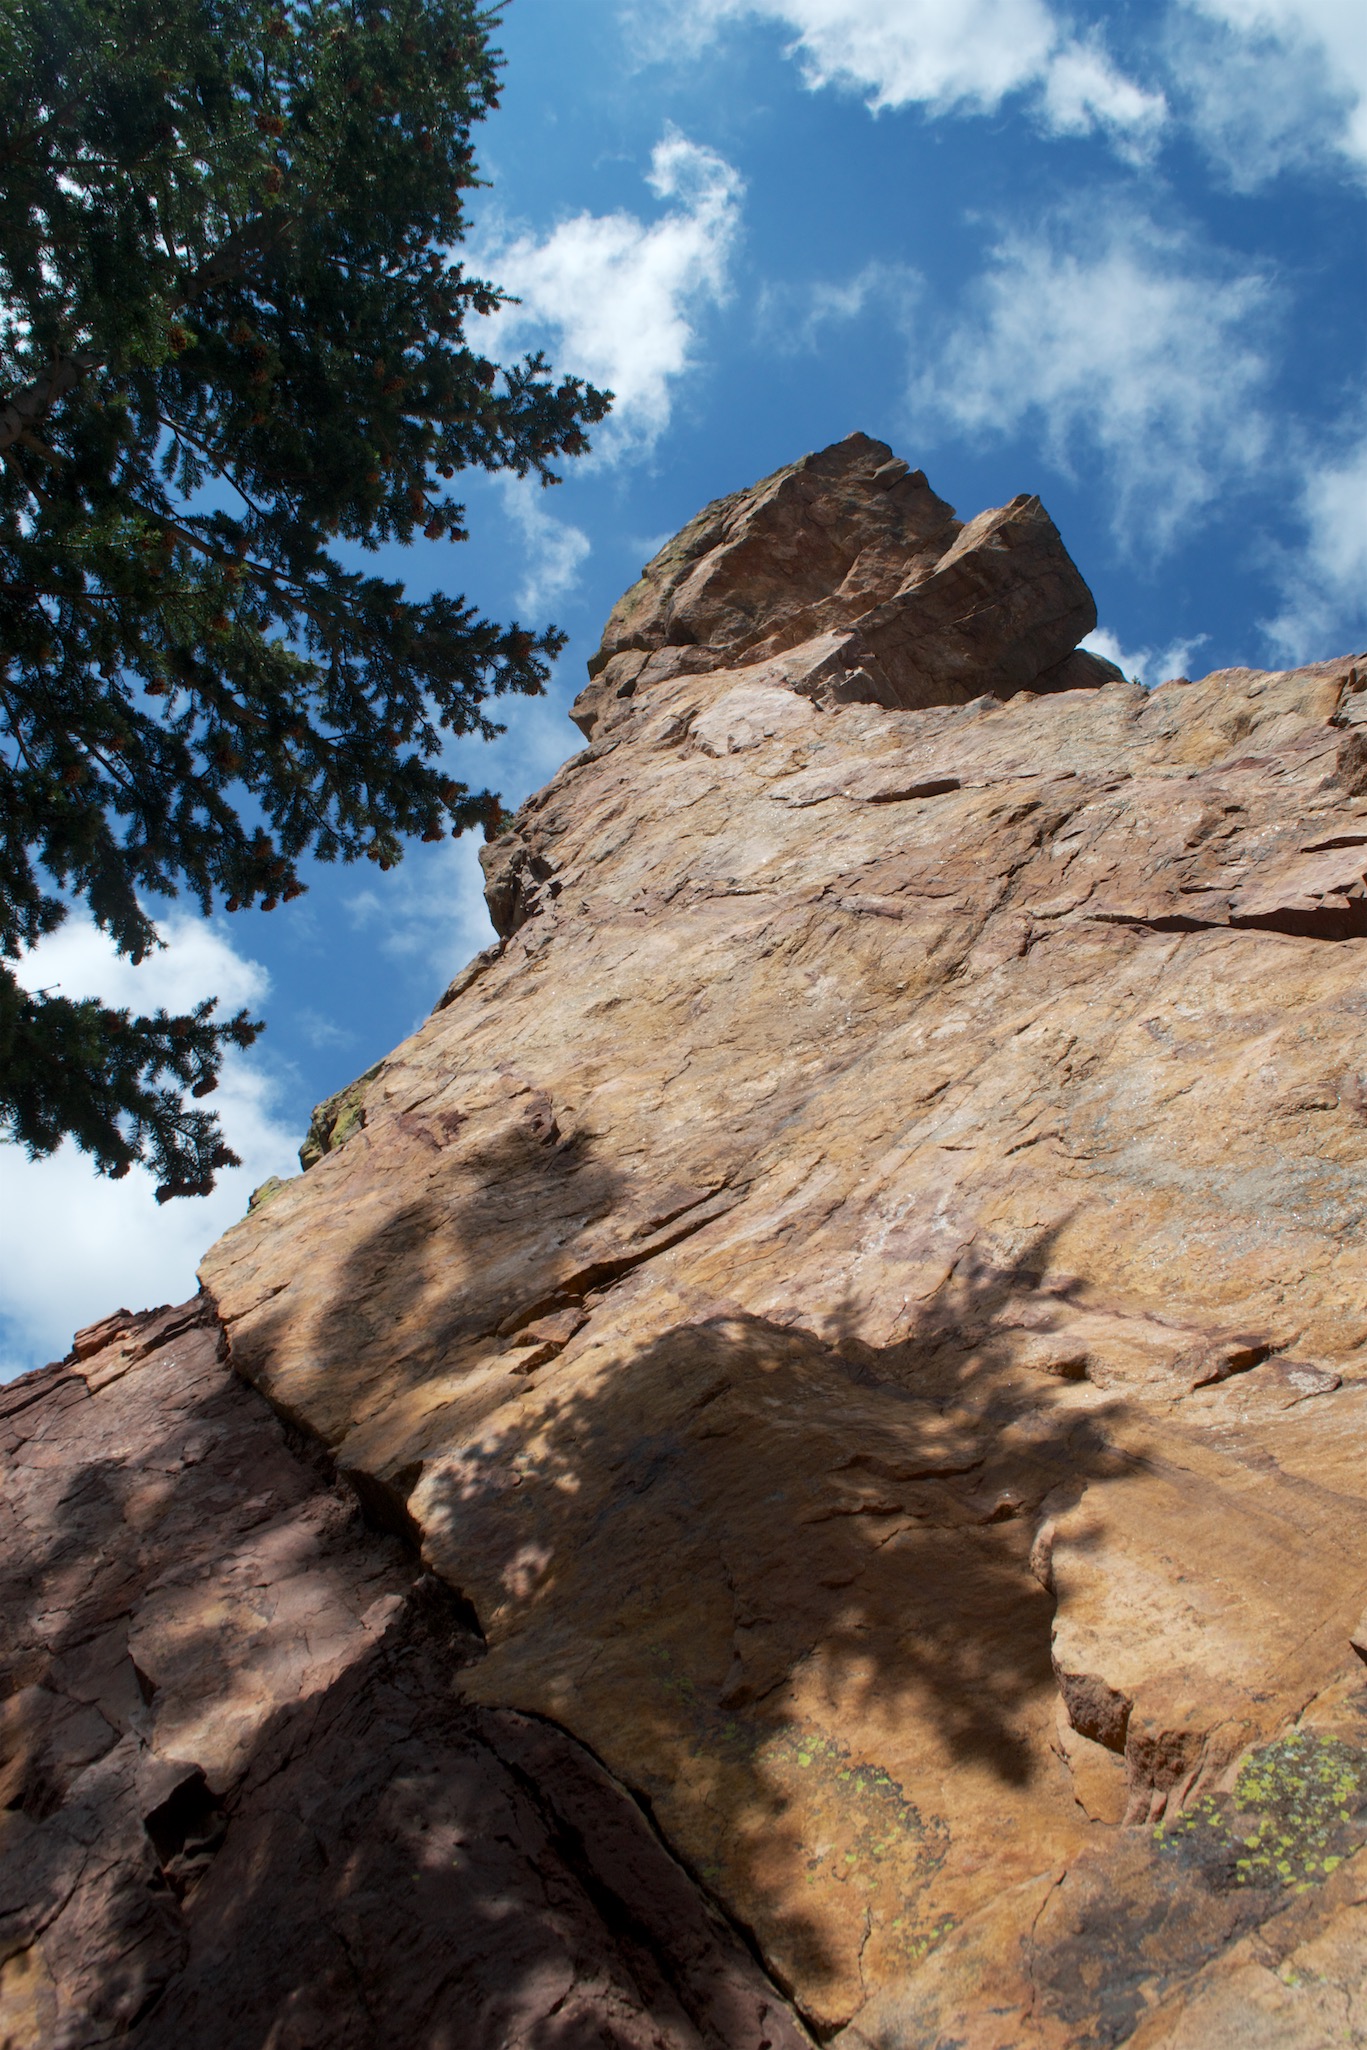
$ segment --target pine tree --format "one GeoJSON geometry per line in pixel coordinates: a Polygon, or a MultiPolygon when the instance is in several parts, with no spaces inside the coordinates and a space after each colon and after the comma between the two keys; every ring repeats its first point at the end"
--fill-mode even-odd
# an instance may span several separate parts
{"type": "MultiPolygon", "coordinates": [[[[469,465],[555,481],[554,460],[582,453],[611,396],[552,372],[539,354],[498,367],[466,332],[502,295],[455,260],[476,175],[470,128],[498,103],[495,15],[465,0],[0,0],[0,953],[12,961],[82,905],[134,962],[158,942],[143,896],[189,892],[205,913],[296,898],[301,857],[397,863],[407,835],[433,840],[497,817],[497,800],[443,773],[442,735],[491,735],[487,701],[503,692],[540,693],[563,636],[491,623],[461,597],[425,599],[337,560],[337,545],[464,537],[463,510],[443,486],[469,465]]],[[[244,1013],[219,1021],[209,998],[190,1015],[142,1017],[23,988],[0,962],[0,1125],[37,1157],[69,1135],[114,1177],[142,1159],[158,1176],[158,1197],[205,1193],[232,1156],[212,1115],[184,1100],[213,1090],[225,1044],[248,1045],[261,1027],[244,1013]]]]}

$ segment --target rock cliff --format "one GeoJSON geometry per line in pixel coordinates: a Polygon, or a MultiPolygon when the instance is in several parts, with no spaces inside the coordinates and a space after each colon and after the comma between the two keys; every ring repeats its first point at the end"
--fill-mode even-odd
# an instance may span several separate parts
{"type": "Polygon", "coordinates": [[[1039,501],[1025,497],[965,524],[882,445],[856,436],[704,511],[616,607],[575,714],[589,742],[484,851],[497,944],[464,970],[417,1034],[313,1120],[305,1175],[275,1190],[209,1253],[201,1280],[242,1388],[195,1324],[193,1362],[108,1330],[109,1394],[80,1358],[35,1380],[10,1417],[46,1420],[8,1455],[29,1489],[10,1713],[32,1730],[10,1815],[67,1907],[30,1914],[1,1987],[15,2012],[81,2013],[62,1914],[116,1932],[85,1948],[132,1956],[101,1874],[160,1871],[176,1904],[157,1988],[98,2009],[145,2041],[294,2042],[841,2044],[841,2050],[1367,2043],[1367,689],[1352,660],[1140,688],[1081,650],[1093,603],[1039,501]],[[255,2021],[233,2035],[220,2009],[240,1945],[279,1916],[255,2021]],[[117,1701],[68,1648],[79,1596],[125,1646],[117,1701]],[[315,2031],[287,1969],[307,1925],[331,1945],[315,2031]],[[429,1986],[406,2029],[380,2020],[400,1953],[429,1986]],[[207,1495],[188,1447],[204,1404],[223,1469],[207,1495]],[[352,1746],[364,1785],[318,1823],[352,1746]],[[500,1979],[490,1918],[517,1957],[500,1979]]]}
{"type": "Polygon", "coordinates": [[[3,1645],[4,1808],[0,1812],[0,2040],[7,2048],[123,2043],[149,2050],[271,2045],[296,2050],[592,2044],[614,2050],[798,2050],[807,2039],[741,1943],[660,1843],[639,1808],[583,1748],[549,1724],[464,1701],[460,1680],[483,1649],[473,1617],[396,1542],[364,1527],[353,1493],[230,1372],[211,1308],[203,1299],[160,1314],[114,1317],[78,1337],[72,1360],[0,1392],[0,1436],[6,1467],[0,1587],[3,1645]]]}

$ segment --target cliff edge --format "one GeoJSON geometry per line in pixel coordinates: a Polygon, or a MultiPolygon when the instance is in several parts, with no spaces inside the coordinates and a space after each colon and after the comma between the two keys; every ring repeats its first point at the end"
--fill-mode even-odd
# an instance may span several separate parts
{"type": "Polygon", "coordinates": [[[1347,658],[1277,675],[1237,669],[1147,692],[1077,646],[1096,621],[1088,591],[1039,501],[1025,497],[965,524],[884,446],[859,435],[699,514],[616,607],[575,713],[589,742],[484,850],[497,944],[464,970],[420,1031],[314,1120],[307,1173],[273,1191],[207,1255],[201,1279],[236,1368],[442,1587],[471,1632],[454,1684],[476,1735],[529,1724],[586,1760],[680,1860],[753,2024],[868,2050],[1367,2042],[1367,1468],[1367,667],[1347,658]]]}

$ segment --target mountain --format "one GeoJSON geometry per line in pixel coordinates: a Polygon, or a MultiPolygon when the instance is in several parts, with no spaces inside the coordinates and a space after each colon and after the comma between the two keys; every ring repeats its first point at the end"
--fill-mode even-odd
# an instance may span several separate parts
{"type": "Polygon", "coordinates": [[[700,513],[616,606],[574,712],[588,743],[483,851],[497,942],[460,974],[419,1032],[315,1116],[300,1178],[269,1186],[205,1260],[196,1304],[82,1333],[68,1362],[5,1391],[10,1830],[1,1853],[15,1934],[0,2007],[15,2042],[754,2046],[833,2040],[844,2050],[1366,2042],[1367,1646],[1367,662],[1173,680],[1149,693],[1077,645],[1096,623],[1090,594],[1036,498],[961,522],[885,445],[856,435],[700,513]]]}

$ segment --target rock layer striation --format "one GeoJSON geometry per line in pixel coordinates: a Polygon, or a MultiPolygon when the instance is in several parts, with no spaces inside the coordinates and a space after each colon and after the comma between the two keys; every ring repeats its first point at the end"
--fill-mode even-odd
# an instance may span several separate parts
{"type": "Polygon", "coordinates": [[[364,1526],[353,1494],[229,1371],[210,1305],[202,1299],[161,1314],[114,1317],[78,1336],[72,1359],[0,1391],[4,1542],[0,1560],[3,1804],[0,1814],[0,2041],[8,2050],[124,2044],[139,2050],[377,2050],[521,2050],[550,2045],[601,2050],[798,2050],[808,2040],[750,1957],[601,1765],[560,1730],[525,1716],[471,1707],[460,1680],[484,1650],[468,1614],[404,1547],[364,1526]]]}
{"type": "Polygon", "coordinates": [[[489,1642],[471,1696],[556,1720],[636,1790],[817,2028],[880,2046],[929,2040],[971,2011],[973,2044],[1126,2041],[1199,1970],[1277,1909],[1262,1866],[1193,1879],[1170,1832],[1209,1802],[1225,1830],[1248,1759],[1295,1734],[1345,1751],[1362,1790],[1362,1665],[1350,1642],[1367,1600],[1367,1257],[1367,674],[1348,661],[1142,688],[1068,663],[1092,605],[1046,514],[1028,498],[964,525],[882,446],[857,437],[701,514],[617,607],[577,714],[591,741],[484,851],[500,941],[367,1084],[347,1141],[220,1242],[203,1269],[241,1369],[415,1535],[431,1568],[473,1605],[489,1642]]]}
{"type": "Polygon", "coordinates": [[[1345,659],[1276,675],[1239,669],[1146,692],[1076,646],[1096,618],[1085,585],[1036,499],[964,524],[882,445],[855,437],[701,513],[616,607],[576,714],[589,742],[484,851],[497,944],[466,968],[423,1028],[314,1123],[308,1174],[275,1190],[208,1255],[202,1276],[240,1372],[314,1442],[477,1623],[486,1649],[458,1677],[471,1714],[537,1719],[628,1787],[817,2034],[852,2050],[1367,2042],[1367,1468],[1367,669],[1345,659]]]}

